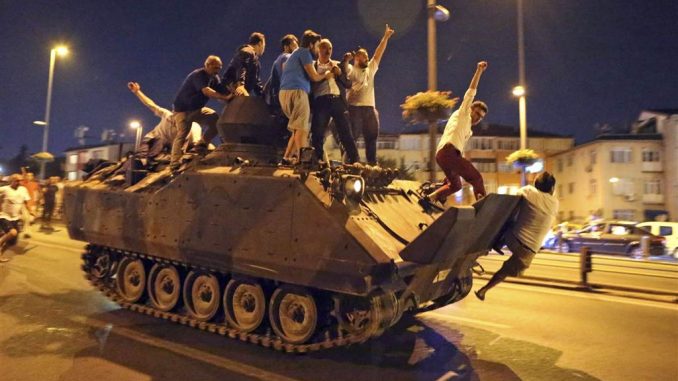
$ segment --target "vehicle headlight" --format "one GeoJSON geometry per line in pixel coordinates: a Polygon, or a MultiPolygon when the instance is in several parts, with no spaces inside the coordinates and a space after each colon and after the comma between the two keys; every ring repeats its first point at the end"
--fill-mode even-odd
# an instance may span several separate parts
{"type": "Polygon", "coordinates": [[[354,175],[343,175],[342,178],[343,188],[343,192],[346,197],[355,200],[361,200],[364,190],[364,180],[362,177],[354,175]]]}

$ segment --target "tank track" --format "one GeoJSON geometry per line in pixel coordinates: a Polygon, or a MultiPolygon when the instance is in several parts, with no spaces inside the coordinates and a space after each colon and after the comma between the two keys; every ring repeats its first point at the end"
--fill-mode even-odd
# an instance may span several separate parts
{"type": "Polygon", "coordinates": [[[359,335],[346,333],[336,324],[324,329],[324,340],[305,344],[295,344],[287,343],[273,333],[269,328],[265,334],[255,333],[246,333],[230,327],[224,322],[208,322],[200,321],[184,314],[175,312],[165,312],[157,309],[145,303],[130,303],[122,299],[117,290],[114,281],[110,276],[100,279],[91,274],[89,258],[96,255],[95,249],[105,249],[111,253],[115,253],[121,256],[146,260],[155,263],[171,264],[189,269],[204,270],[219,273],[217,270],[194,266],[179,262],[156,257],[112,248],[93,245],[87,245],[86,250],[82,255],[83,264],[81,269],[85,272],[85,277],[92,285],[109,299],[127,310],[151,316],[244,342],[287,353],[307,353],[334,348],[363,343],[369,339],[371,335],[359,335]]]}

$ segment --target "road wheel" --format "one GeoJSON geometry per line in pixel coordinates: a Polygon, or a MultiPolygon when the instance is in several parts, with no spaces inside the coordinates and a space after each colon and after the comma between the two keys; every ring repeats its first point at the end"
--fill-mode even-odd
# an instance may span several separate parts
{"type": "Polygon", "coordinates": [[[110,254],[107,250],[98,255],[93,262],[90,268],[90,272],[95,278],[99,279],[103,279],[109,276],[112,272],[113,262],[110,254]]]}
{"type": "Polygon", "coordinates": [[[318,321],[318,314],[315,299],[306,289],[286,286],[281,286],[275,290],[270,300],[269,313],[269,318],[272,328],[277,335],[286,342],[294,344],[302,344],[309,340],[315,332],[318,321]]]}
{"type": "Polygon", "coordinates": [[[638,245],[631,245],[627,248],[627,252],[626,250],[627,255],[634,257],[639,258],[643,256],[643,253],[641,247],[638,245]]]}
{"type": "Polygon", "coordinates": [[[200,321],[208,321],[214,317],[218,312],[221,301],[221,288],[217,277],[213,274],[201,271],[191,271],[185,279],[183,290],[183,300],[189,314],[194,318],[200,321]]]}
{"type": "Polygon", "coordinates": [[[147,287],[150,300],[154,307],[162,311],[169,311],[176,307],[180,299],[181,293],[181,281],[179,273],[175,267],[171,265],[155,264],[152,268],[149,274],[147,287]]]}
{"type": "Polygon", "coordinates": [[[138,259],[124,258],[118,267],[116,282],[119,295],[127,302],[134,303],[140,300],[144,293],[146,282],[146,278],[145,269],[142,261],[138,259]]]}
{"type": "Polygon", "coordinates": [[[266,298],[262,287],[254,281],[249,281],[232,279],[228,283],[224,290],[223,303],[226,321],[232,326],[243,332],[250,332],[256,329],[262,322],[265,316],[266,306],[266,298]]]}

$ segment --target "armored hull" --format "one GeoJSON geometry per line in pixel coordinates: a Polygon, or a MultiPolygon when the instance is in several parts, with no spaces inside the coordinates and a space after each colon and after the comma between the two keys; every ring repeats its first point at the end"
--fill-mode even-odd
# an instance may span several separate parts
{"type": "Polygon", "coordinates": [[[360,166],[320,166],[312,162],[292,167],[274,166],[278,154],[274,147],[227,135],[223,129],[239,130],[223,122],[219,128],[228,141],[204,158],[189,158],[178,176],[169,176],[168,169],[149,174],[137,184],[117,185],[96,174],[86,181],[66,187],[64,203],[70,237],[89,243],[83,258],[83,270],[94,285],[124,307],[243,340],[291,352],[302,352],[361,342],[378,335],[397,322],[403,314],[441,307],[466,297],[472,284],[471,269],[479,255],[486,254],[514,213],[518,197],[492,194],[474,205],[427,214],[418,204],[419,183],[395,180],[392,171],[360,166]]]}

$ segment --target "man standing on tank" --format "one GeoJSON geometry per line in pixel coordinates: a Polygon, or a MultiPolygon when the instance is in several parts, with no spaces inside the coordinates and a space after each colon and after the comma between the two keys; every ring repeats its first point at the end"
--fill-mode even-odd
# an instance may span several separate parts
{"type": "Polygon", "coordinates": [[[255,32],[250,35],[248,43],[239,47],[229,64],[224,75],[224,83],[227,87],[229,91],[233,93],[237,96],[263,96],[263,88],[260,76],[261,67],[260,64],[260,59],[265,50],[265,37],[263,33],[255,32]]]}
{"type": "Polygon", "coordinates": [[[170,169],[174,172],[179,168],[183,148],[191,128],[192,123],[195,122],[206,128],[201,141],[196,145],[196,149],[205,151],[208,145],[217,134],[216,124],[219,117],[215,111],[205,106],[210,98],[225,101],[232,99],[232,94],[228,94],[221,84],[219,73],[222,68],[222,60],[217,56],[211,55],[206,58],[203,68],[196,69],[188,75],[182,84],[174,100],[174,118],[177,128],[177,134],[172,145],[170,169]]]}
{"type": "Polygon", "coordinates": [[[359,160],[357,148],[351,132],[346,101],[344,97],[344,88],[351,88],[346,72],[347,60],[342,63],[341,68],[338,61],[332,60],[331,56],[333,47],[329,39],[322,39],[319,44],[319,55],[315,65],[317,72],[322,75],[331,71],[335,77],[312,83],[313,95],[311,137],[311,142],[319,159],[324,159],[324,152],[323,148],[326,132],[331,118],[335,121],[336,132],[343,151],[346,155],[346,163],[353,163],[359,160]]]}
{"type": "Polygon", "coordinates": [[[318,53],[318,44],[322,37],[311,30],[306,30],[302,36],[301,47],[291,54],[283,68],[279,97],[282,110],[288,119],[288,129],[291,133],[283,159],[283,164],[289,164],[298,159],[300,149],[308,146],[308,140],[310,113],[309,93],[311,92],[311,81],[315,82],[334,77],[330,70],[323,75],[318,74],[314,66],[314,58],[318,53]]]}
{"type": "Polygon", "coordinates": [[[374,78],[379,67],[381,59],[387,46],[388,41],[395,31],[387,24],[382,38],[374,53],[374,57],[370,60],[366,49],[361,48],[356,51],[354,57],[354,64],[350,69],[348,77],[352,84],[347,94],[352,134],[356,140],[362,133],[365,144],[366,159],[369,164],[376,165],[377,140],[379,133],[379,118],[375,101],[374,78]]]}

